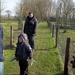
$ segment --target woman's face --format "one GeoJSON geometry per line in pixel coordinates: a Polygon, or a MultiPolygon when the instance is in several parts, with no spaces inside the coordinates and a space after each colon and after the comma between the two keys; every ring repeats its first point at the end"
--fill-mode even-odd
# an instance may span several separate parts
{"type": "Polygon", "coordinates": [[[29,13],[29,17],[32,18],[33,16],[32,12],[30,15],[29,13]]]}
{"type": "Polygon", "coordinates": [[[22,43],[23,42],[22,37],[19,37],[19,42],[22,43]]]}

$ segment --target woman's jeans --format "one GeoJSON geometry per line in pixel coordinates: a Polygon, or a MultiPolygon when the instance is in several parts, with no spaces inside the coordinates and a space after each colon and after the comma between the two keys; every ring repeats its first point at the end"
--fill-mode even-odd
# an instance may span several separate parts
{"type": "Polygon", "coordinates": [[[34,49],[34,35],[27,35],[28,37],[29,44],[31,47],[33,51],[34,49]]]}
{"type": "Polygon", "coordinates": [[[0,75],[4,75],[4,63],[2,62],[0,62],[0,75]]]}

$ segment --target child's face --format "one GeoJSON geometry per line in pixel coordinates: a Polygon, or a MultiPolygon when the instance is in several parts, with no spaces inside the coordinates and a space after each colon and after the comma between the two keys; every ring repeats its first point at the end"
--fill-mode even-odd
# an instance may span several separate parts
{"type": "Polygon", "coordinates": [[[19,42],[22,43],[23,42],[22,37],[19,37],[19,42]]]}

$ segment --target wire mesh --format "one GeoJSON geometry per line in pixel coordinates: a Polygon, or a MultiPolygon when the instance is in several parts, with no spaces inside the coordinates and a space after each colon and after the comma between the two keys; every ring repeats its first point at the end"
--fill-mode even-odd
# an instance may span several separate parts
{"type": "MultiPolygon", "coordinates": [[[[66,45],[67,39],[68,37],[73,38],[75,36],[71,36],[70,37],[69,32],[64,33],[63,31],[64,30],[59,28],[58,31],[58,36],[57,40],[58,38],[57,42],[57,46],[59,50],[60,54],[63,64],[64,64],[65,60],[65,55],[66,45]],[[68,33],[68,34],[67,35],[67,33],[68,33]]],[[[73,57],[75,54],[75,41],[71,41],[73,40],[71,39],[70,49],[69,58],[68,67],[68,71],[69,75],[75,75],[75,69],[73,68],[72,67],[71,61],[74,60],[73,57]]],[[[56,39],[56,28],[55,26],[54,33],[54,39],[56,39]]],[[[70,31],[72,33],[73,32],[74,34],[75,31],[73,30],[67,30],[70,31]]]]}
{"type": "MultiPolygon", "coordinates": [[[[75,66],[74,68],[72,61],[73,63],[74,59],[73,57],[75,56],[75,42],[71,39],[70,47],[69,60],[68,67],[68,71],[69,75],[75,75],[75,66]]],[[[74,63],[75,65],[75,62],[74,63]]]]}

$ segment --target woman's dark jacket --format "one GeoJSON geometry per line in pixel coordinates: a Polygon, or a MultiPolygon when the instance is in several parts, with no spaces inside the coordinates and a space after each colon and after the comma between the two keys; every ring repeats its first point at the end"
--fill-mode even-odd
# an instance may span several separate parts
{"type": "Polygon", "coordinates": [[[24,29],[24,33],[26,33],[28,35],[35,35],[37,26],[37,19],[33,16],[31,19],[28,15],[25,21],[24,29]]]}

